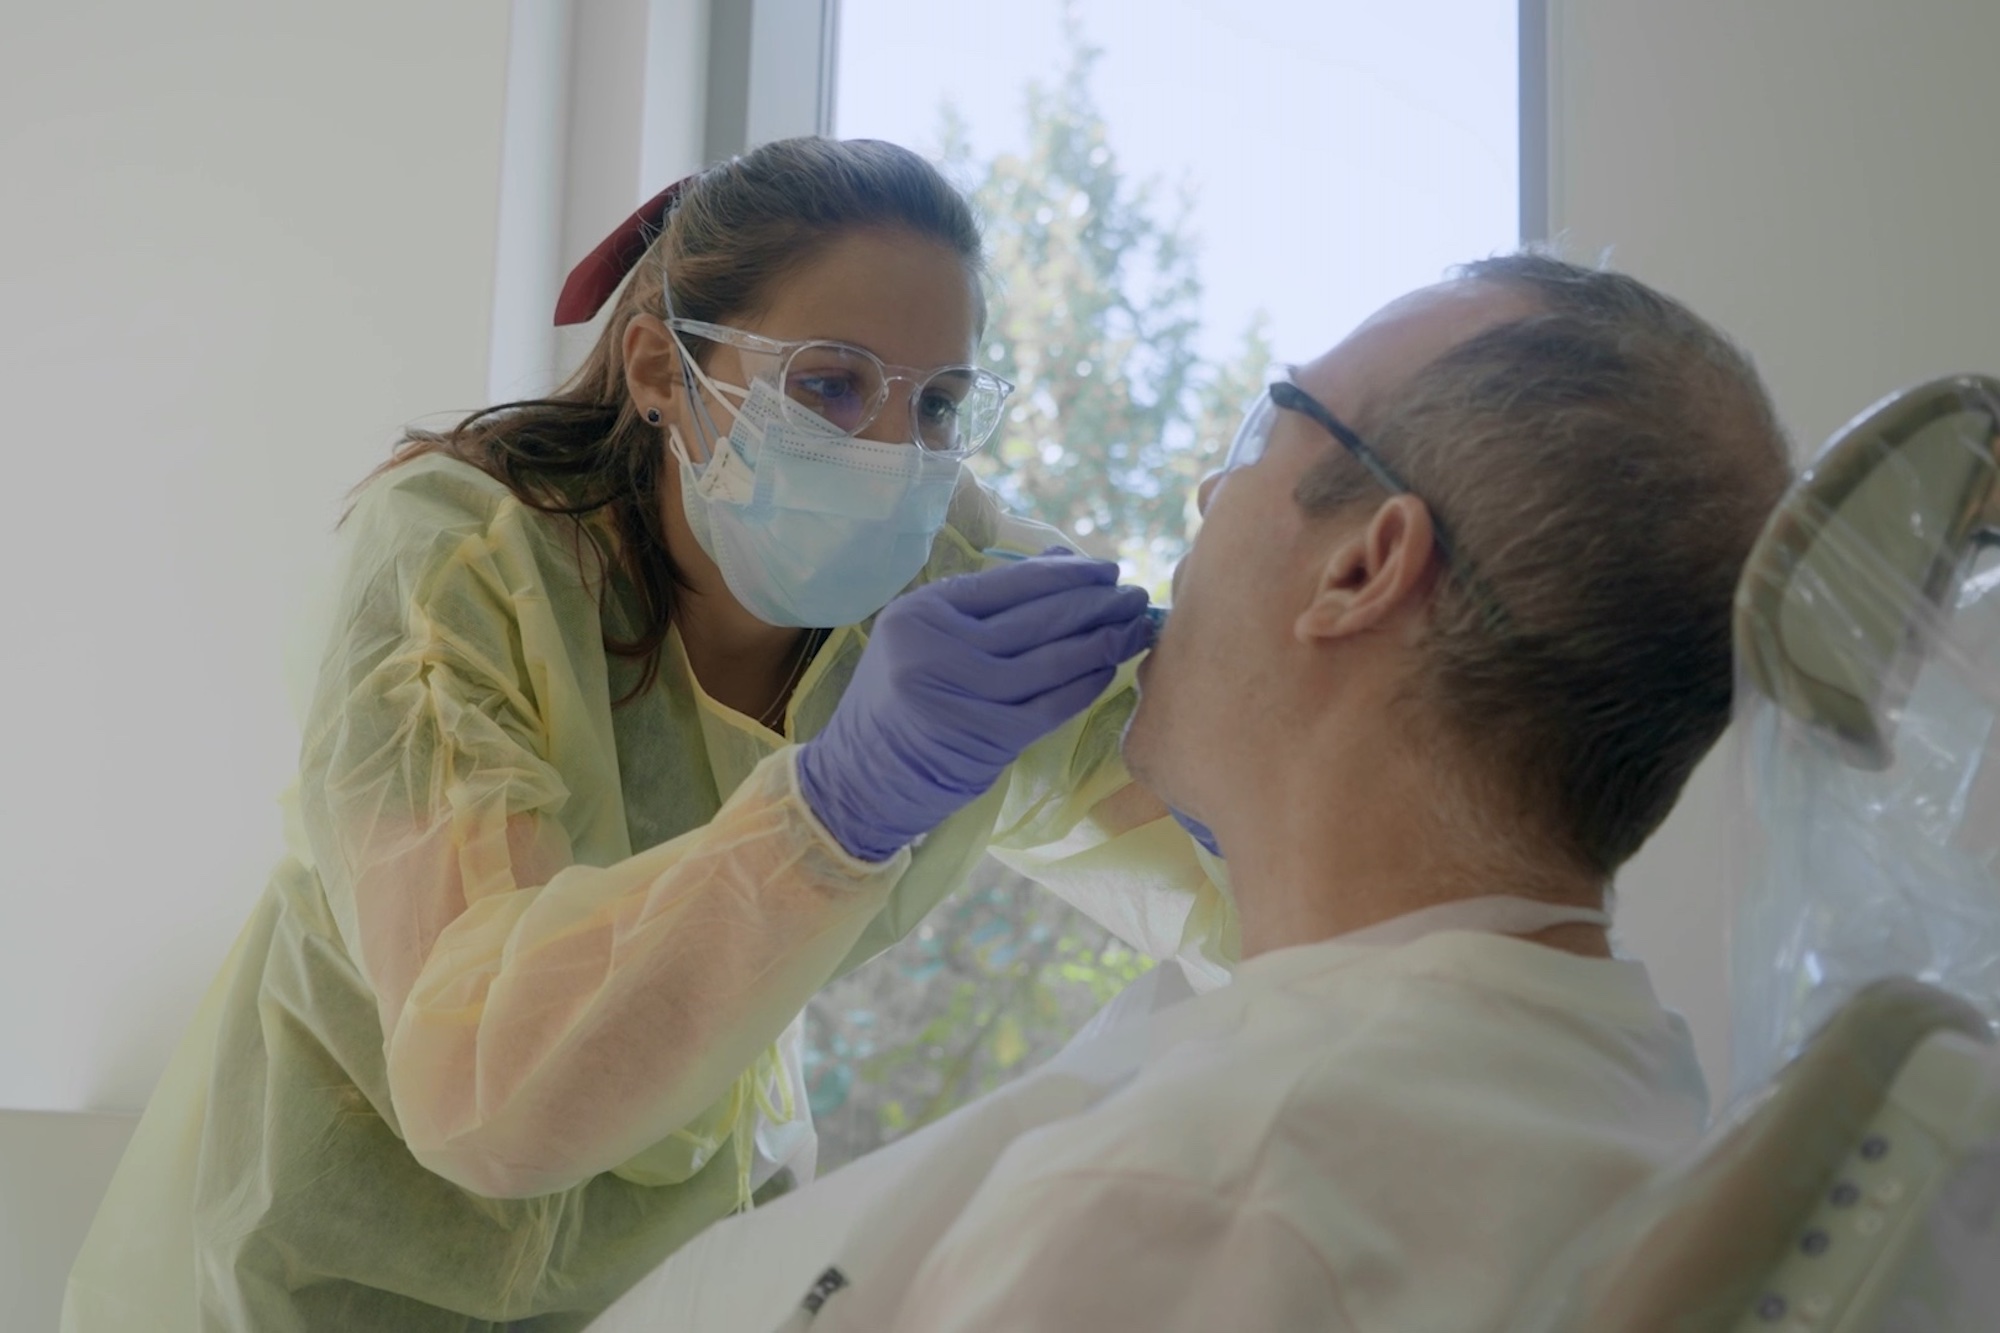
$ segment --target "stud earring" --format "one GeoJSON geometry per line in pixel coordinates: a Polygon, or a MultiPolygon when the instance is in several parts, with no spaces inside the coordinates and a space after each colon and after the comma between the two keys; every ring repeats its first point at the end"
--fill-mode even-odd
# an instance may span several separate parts
{"type": "Polygon", "coordinates": [[[649,408],[645,414],[645,418],[648,423],[652,425],[658,425],[661,420],[661,412],[656,408],[649,408]]]}

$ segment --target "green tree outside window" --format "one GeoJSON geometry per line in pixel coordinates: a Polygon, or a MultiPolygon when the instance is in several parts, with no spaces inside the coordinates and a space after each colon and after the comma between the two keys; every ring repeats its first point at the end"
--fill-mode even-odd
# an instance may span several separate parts
{"type": "MultiPolygon", "coordinates": [[[[1244,333],[1239,353],[1220,365],[1198,353],[1201,284],[1185,186],[1169,198],[1158,181],[1131,182],[1121,173],[1108,126],[1090,95],[1091,72],[1102,52],[1086,43],[1073,10],[1065,14],[1065,63],[1054,83],[1026,88],[1027,153],[976,161],[957,113],[944,108],[944,165],[970,190],[987,232],[994,311],[981,360],[1019,385],[998,437],[973,463],[1012,508],[1069,532],[1087,553],[1124,562],[1130,577],[1164,601],[1171,572],[1193,536],[1195,484],[1217,464],[1242,411],[1263,384],[1271,354],[1261,314],[1244,333]]],[[[807,1080],[822,1138],[821,1169],[826,1171],[929,1122],[1050,1056],[1102,1005],[1152,964],[1052,895],[990,861],[906,940],[821,993],[808,1007],[807,1080]]]]}

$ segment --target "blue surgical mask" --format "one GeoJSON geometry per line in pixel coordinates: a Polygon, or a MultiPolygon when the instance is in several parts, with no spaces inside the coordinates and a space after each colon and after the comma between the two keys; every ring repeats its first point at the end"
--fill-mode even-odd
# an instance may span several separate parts
{"type": "Polygon", "coordinates": [[[669,444],[679,464],[683,509],[698,543],[715,562],[732,594],[754,616],[773,625],[836,628],[872,616],[914,579],[926,563],[960,478],[960,461],[911,445],[860,440],[786,402],[777,386],[759,377],[746,390],[713,381],[684,353],[692,375],[735,417],[727,436],[715,441],[704,464],[693,463],[677,428],[669,429],[669,444]]]}

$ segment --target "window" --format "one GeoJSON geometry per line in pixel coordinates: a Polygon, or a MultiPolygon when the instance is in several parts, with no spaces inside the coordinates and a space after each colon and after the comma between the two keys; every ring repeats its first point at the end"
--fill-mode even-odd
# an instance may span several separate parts
{"type": "MultiPolygon", "coordinates": [[[[1286,0],[1248,7],[1225,0],[1160,0],[1142,7],[1099,0],[1017,0],[1004,8],[971,0],[841,0],[836,46],[833,133],[896,140],[939,161],[975,199],[987,230],[994,313],[983,357],[1019,385],[1002,432],[978,464],[1014,508],[1057,525],[1160,595],[1195,526],[1191,500],[1272,360],[1309,360],[1387,299],[1438,279],[1451,264],[1514,248],[1522,231],[1522,52],[1519,33],[1540,8],[1514,0],[1411,0],[1397,4],[1286,0]]],[[[1048,1054],[1146,963],[1048,894],[990,865],[901,945],[828,989],[810,1008],[808,1076],[830,1167],[927,1121],[1048,1054]]]]}

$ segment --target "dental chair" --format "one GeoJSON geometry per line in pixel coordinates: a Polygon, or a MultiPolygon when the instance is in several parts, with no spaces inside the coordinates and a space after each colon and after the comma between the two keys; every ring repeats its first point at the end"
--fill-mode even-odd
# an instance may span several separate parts
{"type": "Polygon", "coordinates": [[[2000,381],[1963,375],[1931,382],[1887,399],[1837,433],[1781,504],[1748,561],[1737,597],[1738,733],[1742,748],[1737,912],[1731,939],[1735,1085],[1742,1095],[1695,1155],[1604,1216],[1538,1283],[1511,1333],[1993,1333],[2000,1328],[2000,1049],[1992,1041],[2000,1004],[2000,543],[2000,381]]]}

